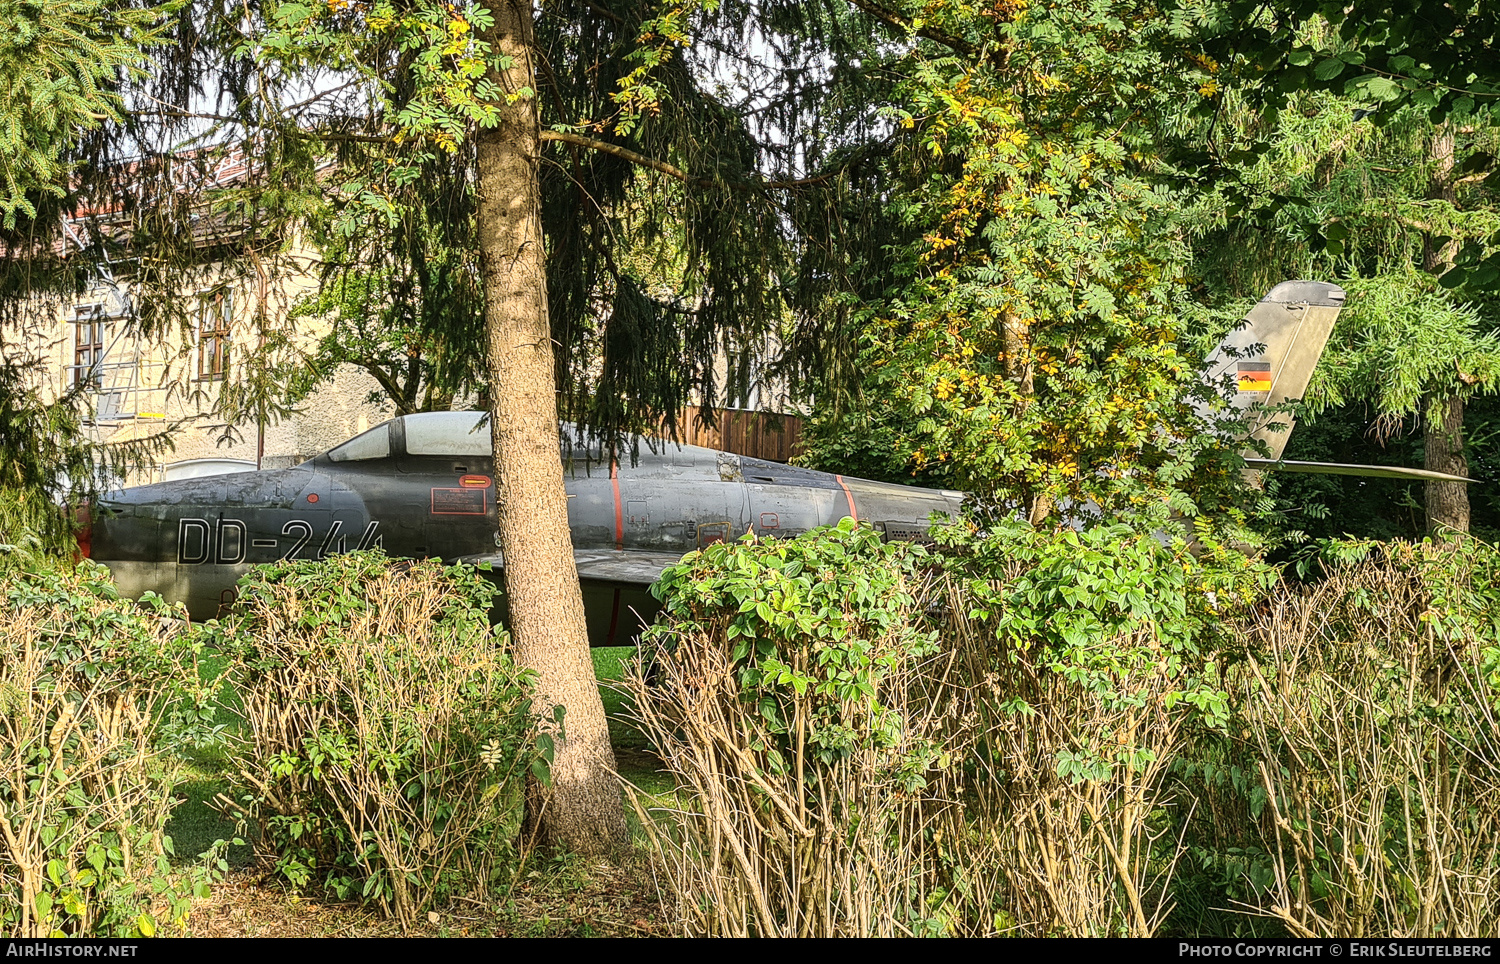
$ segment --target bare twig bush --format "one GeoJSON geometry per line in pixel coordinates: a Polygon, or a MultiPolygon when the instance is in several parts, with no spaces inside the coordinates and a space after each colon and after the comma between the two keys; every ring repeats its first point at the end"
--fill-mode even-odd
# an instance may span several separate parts
{"type": "Polygon", "coordinates": [[[508,857],[519,826],[523,780],[533,758],[526,690],[488,622],[487,591],[476,575],[430,563],[391,563],[376,554],[361,553],[267,569],[246,586],[228,639],[237,650],[246,739],[237,757],[245,813],[259,825],[259,846],[293,885],[317,884],[340,896],[363,896],[408,926],[435,901],[487,886],[508,857]]]}
{"type": "Polygon", "coordinates": [[[166,716],[212,690],[200,684],[195,661],[196,645],[160,600],[138,603],[117,599],[103,570],[86,564],[76,573],[45,571],[6,574],[1,587],[9,603],[0,633],[0,745],[5,749],[0,788],[0,920],[11,937],[153,935],[160,920],[183,923],[194,889],[201,894],[205,881],[170,876],[163,828],[172,806],[173,758],[162,748],[166,716]]]}
{"type": "Polygon", "coordinates": [[[1258,827],[1271,864],[1270,880],[1252,910],[1277,918],[1293,936],[1456,937],[1494,933],[1500,926],[1500,733],[1495,710],[1500,694],[1482,675],[1495,650],[1494,601],[1466,595],[1472,575],[1461,552],[1438,556],[1431,547],[1394,549],[1382,557],[1341,569],[1308,591],[1281,588],[1246,627],[1255,655],[1242,666],[1235,690],[1267,803],[1258,827]]]}
{"type": "Polygon", "coordinates": [[[846,526],[815,540],[711,549],[680,584],[668,576],[668,609],[678,619],[649,665],[629,681],[642,726],[679,782],[679,807],[653,809],[634,796],[685,933],[725,935],[1148,935],[1162,921],[1178,844],[1162,835],[1163,779],[1185,709],[1161,644],[1148,625],[1092,641],[1109,659],[1099,666],[1017,636],[981,606],[973,582],[955,578],[924,585],[910,558],[846,526]]]}
{"type": "MultiPolygon", "coordinates": [[[[1151,935],[1164,917],[1176,842],[1160,840],[1164,768],[1179,737],[1179,717],[1165,709],[1168,680],[1156,664],[1123,678],[1113,699],[1031,665],[961,648],[977,638],[960,630],[958,650],[900,662],[883,678],[875,701],[901,715],[900,741],[881,747],[869,741],[842,755],[807,753],[820,717],[810,698],[796,702],[786,731],[746,704],[724,647],[705,637],[681,638],[670,655],[657,659],[649,682],[639,674],[630,681],[641,729],[652,738],[681,787],[681,807],[651,810],[638,794],[632,795],[654,848],[663,859],[685,933],[725,935],[1151,935]]],[[[844,708],[852,728],[868,703],[844,708]]]]}
{"type": "MultiPolygon", "coordinates": [[[[961,618],[963,599],[952,597],[956,625],[949,632],[964,647],[971,674],[983,680],[982,690],[971,691],[970,714],[988,720],[969,755],[979,764],[967,781],[969,833],[983,835],[987,848],[970,847],[972,864],[986,868],[1002,892],[990,901],[1006,908],[1016,934],[1031,936],[1153,935],[1169,909],[1168,892],[1177,855],[1176,841],[1165,837],[1159,811],[1170,804],[1163,787],[1165,770],[1181,737],[1182,708],[1170,711],[1167,696],[1175,690],[1162,661],[1148,659],[1121,671],[1108,689],[1082,684],[1017,653],[985,653],[983,629],[961,618]]],[[[1146,633],[1109,643],[1119,652],[1160,653],[1154,639],[1146,633]]]]}
{"type": "MultiPolygon", "coordinates": [[[[638,793],[631,796],[672,887],[683,931],[691,935],[753,936],[899,936],[924,931],[937,922],[921,911],[934,899],[923,836],[942,838],[945,812],[962,806],[922,779],[924,767],[912,768],[912,758],[927,760],[943,727],[941,703],[922,700],[929,712],[903,721],[900,738],[888,745],[861,739],[847,753],[808,753],[821,721],[810,700],[796,702],[784,728],[744,704],[726,653],[710,639],[695,637],[682,639],[672,656],[657,663],[650,685],[638,674],[626,683],[637,696],[638,726],[653,739],[685,792],[684,806],[669,813],[648,810],[638,793]]],[[[910,708],[920,701],[909,689],[932,681],[922,677],[931,666],[914,660],[884,679],[878,699],[910,708]]],[[[856,729],[864,707],[855,699],[842,715],[856,729]]]]}

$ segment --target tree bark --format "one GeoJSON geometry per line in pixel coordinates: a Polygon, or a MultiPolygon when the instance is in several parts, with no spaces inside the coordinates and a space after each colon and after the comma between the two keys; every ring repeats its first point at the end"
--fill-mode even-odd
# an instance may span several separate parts
{"type": "MultiPolygon", "coordinates": [[[[1467,463],[1464,453],[1464,398],[1457,394],[1444,398],[1430,399],[1423,415],[1424,437],[1424,466],[1429,470],[1467,476],[1467,463]],[[1436,418],[1431,417],[1430,410],[1435,407],[1440,415],[1436,418]]],[[[1470,514],[1467,487],[1463,483],[1428,481],[1425,485],[1426,530],[1433,535],[1450,535],[1468,533],[1470,514]]],[[[1429,146],[1429,158],[1433,166],[1428,198],[1455,202],[1456,194],[1452,179],[1454,160],[1454,141],[1452,128],[1445,123],[1434,134],[1429,146]]],[[[1430,233],[1424,236],[1423,271],[1435,276],[1443,274],[1451,264],[1456,253],[1456,242],[1452,241],[1439,245],[1430,233]]]]}
{"type": "MultiPolygon", "coordinates": [[[[627,841],[627,831],[605,716],[591,662],[581,592],[573,557],[560,452],[553,352],[548,309],[538,173],[540,134],[536,98],[528,94],[501,105],[501,122],[477,135],[478,192],[477,223],[484,294],[499,527],[511,632],[518,664],[536,673],[534,707],[546,726],[556,704],[566,708],[562,738],[557,740],[549,788],[540,792],[540,826],[548,839],[581,854],[609,853],[627,841]]],[[[508,94],[535,89],[533,18],[530,0],[500,0],[492,10],[496,22],[485,36],[512,64],[495,78],[508,94]]]]}
{"type": "MultiPolygon", "coordinates": [[[[1467,477],[1468,465],[1464,452],[1463,428],[1465,404],[1463,398],[1455,396],[1431,401],[1438,408],[1439,418],[1433,418],[1430,412],[1424,414],[1424,465],[1426,469],[1467,477]]],[[[1435,536],[1450,536],[1469,532],[1470,508],[1465,484],[1429,480],[1426,484],[1425,499],[1428,531],[1435,536]]]]}
{"type": "MultiPolygon", "coordinates": [[[[1034,394],[1034,380],[1031,362],[1031,352],[1029,324],[1019,316],[1013,308],[1007,307],[1001,314],[1001,325],[1003,360],[1006,378],[1014,382],[1021,396],[1029,397],[1034,394]]],[[[1027,516],[1031,526],[1041,525],[1051,513],[1054,506],[1052,498],[1044,493],[1034,493],[1027,498],[1027,516]]]]}

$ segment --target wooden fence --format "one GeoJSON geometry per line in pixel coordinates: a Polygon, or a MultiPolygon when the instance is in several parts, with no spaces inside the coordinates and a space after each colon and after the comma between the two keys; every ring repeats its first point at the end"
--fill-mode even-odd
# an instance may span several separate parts
{"type": "Polygon", "coordinates": [[[798,416],[767,412],[715,409],[716,423],[712,428],[707,425],[700,407],[688,406],[679,422],[680,442],[757,458],[786,463],[801,451],[802,419],[798,416]]]}

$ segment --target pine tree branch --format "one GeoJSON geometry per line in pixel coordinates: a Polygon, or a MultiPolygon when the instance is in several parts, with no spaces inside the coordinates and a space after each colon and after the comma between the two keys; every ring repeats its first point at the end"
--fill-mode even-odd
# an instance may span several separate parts
{"type": "Polygon", "coordinates": [[[625,25],[625,20],[619,16],[592,3],[587,0],[583,0],[583,6],[593,12],[610,20],[619,25],[625,25]]]}
{"type": "Polygon", "coordinates": [[[370,135],[338,132],[304,131],[294,128],[286,130],[289,135],[311,140],[368,143],[394,145],[398,142],[390,135],[370,135]]]}
{"type": "Polygon", "coordinates": [[[375,361],[362,361],[357,363],[378,382],[390,398],[404,404],[406,399],[406,394],[390,374],[375,361]]]}
{"type": "MultiPolygon", "coordinates": [[[[540,136],[541,141],[554,141],[597,150],[663,173],[685,183],[703,187],[712,187],[716,182],[712,179],[695,176],[667,162],[655,159],[615,144],[566,131],[546,130],[540,136]]],[[[832,171],[809,177],[777,181],[760,181],[748,180],[727,182],[733,187],[751,189],[782,189],[814,185],[825,182],[839,175],[847,164],[832,171]]]]}
{"type": "MultiPolygon", "coordinates": [[[[936,42],[966,56],[975,57],[979,51],[977,46],[967,41],[932,27],[922,27],[915,31],[916,35],[936,42]]],[[[851,4],[886,24],[905,30],[911,30],[911,20],[897,13],[877,5],[869,0],[848,0],[851,4]]]]}
{"type": "Polygon", "coordinates": [[[697,178],[685,171],[666,162],[651,158],[618,145],[572,133],[552,130],[541,131],[541,141],[556,141],[588,148],[620,157],[635,164],[649,168],[665,174],[683,182],[703,186],[710,186],[713,182],[707,179],[697,178]]]}
{"type": "Polygon", "coordinates": [[[1434,225],[1398,213],[1389,216],[1393,218],[1397,223],[1425,234],[1434,234],[1437,230],[1434,225]]]}

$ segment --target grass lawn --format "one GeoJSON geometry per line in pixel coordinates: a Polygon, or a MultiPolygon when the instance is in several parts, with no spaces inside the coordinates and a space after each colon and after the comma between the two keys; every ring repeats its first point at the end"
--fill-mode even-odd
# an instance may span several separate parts
{"type": "MultiPolygon", "coordinates": [[[[632,723],[633,700],[619,682],[623,678],[628,664],[636,655],[636,647],[594,648],[591,653],[609,726],[611,743],[614,748],[619,777],[647,797],[660,802],[668,802],[674,797],[674,781],[670,774],[664,771],[660,760],[646,738],[632,723]]],[[[626,809],[633,827],[637,819],[632,808],[626,809]]]]}

